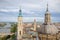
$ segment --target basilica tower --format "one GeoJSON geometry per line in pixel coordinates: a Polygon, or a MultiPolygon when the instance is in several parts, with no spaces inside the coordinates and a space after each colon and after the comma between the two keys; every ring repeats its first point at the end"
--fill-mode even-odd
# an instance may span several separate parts
{"type": "Polygon", "coordinates": [[[37,30],[36,19],[34,19],[34,31],[36,31],[37,30]]]}
{"type": "Polygon", "coordinates": [[[17,33],[17,40],[21,40],[22,39],[23,31],[23,27],[22,16],[22,10],[20,8],[19,12],[18,21],[17,33]]]}
{"type": "Polygon", "coordinates": [[[47,9],[45,15],[45,23],[43,24],[50,24],[51,22],[50,14],[48,10],[48,3],[47,5],[47,9]]]}
{"type": "Polygon", "coordinates": [[[52,22],[51,24],[51,14],[48,10],[48,3],[47,5],[47,9],[45,15],[45,19],[43,25],[42,23],[41,31],[40,32],[44,34],[48,34],[55,35],[57,32],[58,34],[58,29],[56,27],[52,22]]]}

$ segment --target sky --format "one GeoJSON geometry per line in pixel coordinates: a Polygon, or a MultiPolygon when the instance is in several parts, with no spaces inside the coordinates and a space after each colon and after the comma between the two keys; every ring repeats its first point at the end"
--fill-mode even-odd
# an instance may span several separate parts
{"type": "Polygon", "coordinates": [[[44,15],[46,12],[47,2],[48,4],[49,11],[51,15],[51,18],[52,22],[60,22],[60,18],[59,20],[60,16],[60,0],[0,0],[0,22],[17,22],[18,14],[19,14],[19,10],[21,7],[22,11],[23,21],[26,22],[30,22],[34,21],[35,18],[38,22],[44,22],[44,15]]]}

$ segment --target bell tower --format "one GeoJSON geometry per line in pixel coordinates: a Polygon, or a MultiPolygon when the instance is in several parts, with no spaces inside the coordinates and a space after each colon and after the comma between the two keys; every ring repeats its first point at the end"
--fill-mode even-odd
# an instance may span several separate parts
{"type": "Polygon", "coordinates": [[[43,24],[50,24],[51,22],[50,14],[48,10],[48,3],[47,5],[47,9],[45,15],[45,23],[43,24]]]}
{"type": "Polygon", "coordinates": [[[17,33],[17,40],[21,40],[22,39],[23,31],[23,23],[22,19],[23,21],[22,16],[22,10],[20,8],[19,12],[18,21],[17,33]]]}
{"type": "Polygon", "coordinates": [[[34,19],[34,31],[36,31],[37,30],[36,19],[34,19]]]}

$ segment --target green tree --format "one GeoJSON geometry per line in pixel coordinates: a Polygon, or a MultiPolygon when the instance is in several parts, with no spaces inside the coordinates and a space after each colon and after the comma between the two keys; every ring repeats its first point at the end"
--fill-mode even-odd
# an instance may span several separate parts
{"type": "Polygon", "coordinates": [[[12,24],[11,27],[11,33],[13,33],[17,32],[17,24],[12,24]]]}

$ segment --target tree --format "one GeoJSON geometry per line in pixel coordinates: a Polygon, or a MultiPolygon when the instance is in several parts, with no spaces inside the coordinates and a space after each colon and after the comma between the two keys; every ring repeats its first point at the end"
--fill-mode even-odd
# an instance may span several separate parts
{"type": "Polygon", "coordinates": [[[12,24],[11,27],[11,33],[13,33],[17,32],[17,24],[12,24]]]}
{"type": "Polygon", "coordinates": [[[11,35],[10,39],[12,40],[16,40],[16,35],[14,34],[12,35],[11,35]]]}

